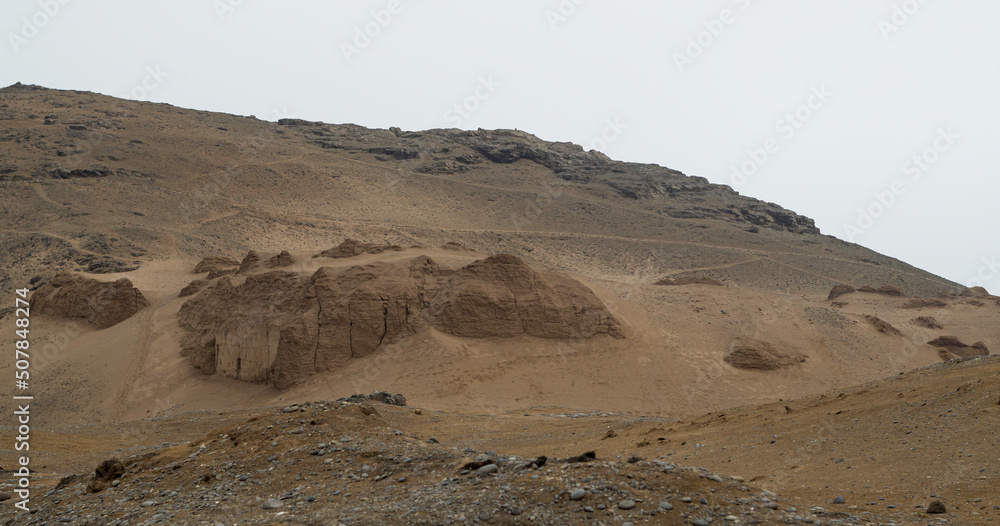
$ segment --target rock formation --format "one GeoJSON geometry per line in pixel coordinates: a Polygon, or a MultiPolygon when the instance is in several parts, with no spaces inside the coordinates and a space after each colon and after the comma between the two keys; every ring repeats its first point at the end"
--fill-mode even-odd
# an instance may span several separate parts
{"type": "Polygon", "coordinates": [[[828,296],[827,300],[834,300],[845,294],[856,292],[856,289],[852,286],[844,284],[838,284],[832,288],[828,296]]]}
{"type": "Polygon", "coordinates": [[[35,291],[31,300],[31,307],[34,313],[66,318],[84,319],[101,329],[113,326],[128,318],[149,304],[141,292],[135,288],[129,279],[123,278],[113,282],[105,282],[77,274],[60,273],[35,291]]]}
{"type": "Polygon", "coordinates": [[[196,266],[193,271],[195,274],[200,273],[211,272],[218,269],[229,269],[239,267],[240,262],[228,257],[218,256],[210,256],[202,259],[196,266]]]}
{"type": "Polygon", "coordinates": [[[939,348],[939,355],[945,360],[957,358],[967,359],[982,356],[988,356],[990,353],[984,342],[977,342],[971,345],[967,345],[954,336],[942,336],[928,342],[929,345],[939,348]]]}
{"type": "Polygon", "coordinates": [[[804,362],[807,358],[803,353],[793,350],[781,349],[768,342],[754,340],[735,344],[732,351],[723,360],[736,368],[751,370],[776,370],[804,362]]]}
{"type": "Polygon", "coordinates": [[[179,311],[179,323],[188,332],[182,343],[190,362],[207,374],[220,374],[250,382],[271,383],[283,389],[314,373],[332,370],[428,327],[456,336],[480,338],[526,335],[543,338],[585,339],[601,334],[623,337],[619,324],[589,288],[562,274],[534,270],[516,256],[500,255],[476,261],[457,271],[444,268],[424,255],[393,263],[380,262],[339,270],[324,266],[311,275],[276,270],[248,274],[243,282],[225,275],[186,302],[179,311]]]}
{"type": "Polygon", "coordinates": [[[392,245],[384,245],[363,243],[353,239],[345,239],[340,245],[319,253],[312,257],[346,258],[357,256],[363,254],[378,254],[387,251],[402,251],[403,247],[392,245]]]}
{"type": "Polygon", "coordinates": [[[864,317],[866,321],[880,333],[892,336],[902,336],[901,332],[889,323],[875,316],[869,315],[865,315],[864,317]]]}

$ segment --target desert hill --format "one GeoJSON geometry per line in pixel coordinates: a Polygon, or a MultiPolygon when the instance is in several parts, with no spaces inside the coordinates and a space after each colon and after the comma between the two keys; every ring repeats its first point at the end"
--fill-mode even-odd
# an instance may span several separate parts
{"type": "Polygon", "coordinates": [[[826,290],[837,284],[897,286],[909,295],[925,296],[962,289],[957,285],[867,249],[819,234],[811,220],[776,205],[741,196],[729,188],[658,166],[615,161],[568,143],[550,143],[521,131],[383,130],[282,119],[280,123],[156,104],[132,102],[96,94],[16,85],[0,90],[0,184],[4,188],[1,212],[5,288],[42,274],[35,269],[122,273],[158,257],[242,256],[248,251],[317,251],[329,248],[331,239],[350,238],[403,246],[457,242],[488,254],[510,253],[533,265],[602,279],[630,282],[703,275],[746,288],[793,294],[826,290]]]}
{"type": "MultiPolygon", "coordinates": [[[[516,130],[379,130],[282,118],[276,122],[18,84],[0,90],[0,287],[32,289],[32,423],[38,437],[39,483],[54,486],[69,470],[80,475],[112,456],[129,460],[92,494],[85,477],[69,479],[44,504],[43,522],[68,507],[94,517],[105,495],[115,496],[114,520],[197,524],[203,517],[173,499],[179,494],[225,502],[237,493],[247,501],[222,510],[236,522],[267,524],[279,512],[259,508],[269,497],[292,502],[293,520],[365,524],[365,512],[391,523],[406,499],[328,500],[309,518],[303,487],[350,493],[339,481],[312,486],[319,472],[374,496],[380,480],[416,494],[426,523],[564,523],[630,520],[664,524],[801,522],[855,524],[918,521],[932,493],[945,500],[958,524],[987,524],[994,504],[984,488],[996,483],[995,463],[984,460],[978,472],[951,469],[963,455],[983,455],[994,448],[983,425],[995,420],[987,395],[1000,343],[1000,299],[820,233],[805,216],[664,167],[623,162],[516,130]],[[404,394],[409,408],[390,407],[343,397],[383,390],[404,394]],[[446,475],[458,461],[481,462],[494,461],[500,473],[446,475]],[[370,460],[367,471],[312,462],[327,454],[345,464],[353,453],[370,460]],[[907,437],[915,430],[894,422],[942,428],[914,446],[907,437]],[[512,494],[476,510],[483,487],[512,494]],[[458,512],[429,505],[455,487],[458,512]],[[603,500],[568,505],[577,484],[603,500]],[[683,516],[653,504],[693,497],[683,516]],[[523,463],[540,455],[562,460],[547,467],[523,463]],[[943,470],[955,475],[941,483],[918,482],[943,470]],[[844,492],[847,509],[826,502],[844,492]],[[595,464],[578,455],[596,450],[595,464]],[[877,506],[884,497],[899,509],[877,506]],[[808,511],[822,504],[831,514],[808,511]]],[[[0,345],[8,348],[16,331],[13,308],[0,310],[0,345]]],[[[13,452],[4,450],[0,467],[13,466],[13,452]]],[[[0,375],[14,375],[10,361],[0,363],[0,375]]]]}

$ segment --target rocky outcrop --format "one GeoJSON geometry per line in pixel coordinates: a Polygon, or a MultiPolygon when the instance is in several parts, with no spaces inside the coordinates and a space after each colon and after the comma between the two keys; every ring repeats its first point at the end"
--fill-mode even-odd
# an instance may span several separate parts
{"type": "Polygon", "coordinates": [[[838,284],[833,287],[830,292],[827,299],[832,301],[838,298],[843,295],[851,293],[856,292],[856,289],[852,286],[844,284],[838,284]]]}
{"type": "Polygon", "coordinates": [[[499,255],[474,262],[449,277],[430,305],[429,316],[431,325],[442,331],[459,336],[474,337],[507,337],[525,335],[547,338],[581,339],[600,334],[621,335],[620,330],[603,304],[590,290],[575,280],[556,273],[536,271],[514,255],[499,255]]]}
{"type": "Polygon", "coordinates": [[[857,289],[858,292],[877,294],[894,297],[906,297],[902,290],[896,287],[888,285],[884,285],[877,288],[869,286],[863,286],[857,289]]]}
{"type": "Polygon", "coordinates": [[[377,244],[363,243],[353,239],[345,239],[341,244],[337,246],[319,253],[312,257],[347,258],[357,256],[363,254],[378,254],[387,251],[402,251],[403,247],[392,245],[381,245],[377,244]]]}
{"type": "Polygon", "coordinates": [[[123,278],[113,282],[105,282],[77,274],[60,273],[36,290],[31,298],[31,307],[34,313],[73,319],[84,319],[101,329],[113,326],[127,319],[149,304],[140,291],[135,288],[129,279],[123,278]]]}
{"type": "Polygon", "coordinates": [[[913,298],[901,306],[901,308],[906,309],[937,308],[947,307],[949,304],[941,299],[935,298],[913,298]]]}
{"type": "Polygon", "coordinates": [[[805,362],[806,357],[803,353],[793,350],[780,348],[768,342],[754,340],[745,342],[737,342],[729,354],[724,357],[724,361],[737,368],[749,370],[775,370],[785,368],[805,362]]]}
{"type": "Polygon", "coordinates": [[[407,169],[417,173],[456,174],[474,170],[491,163],[505,165],[521,162],[531,162],[549,169],[567,185],[591,189],[632,200],[656,203],[659,213],[682,219],[708,219],[798,233],[820,233],[814,221],[777,205],[742,196],[728,186],[711,183],[703,177],[688,176],[678,171],[655,165],[615,161],[595,150],[585,151],[581,146],[567,142],[547,142],[525,132],[514,130],[482,130],[468,131],[445,129],[411,132],[369,129],[354,125],[334,125],[283,118],[278,124],[292,126],[319,147],[375,155],[378,160],[406,163],[407,169]]]}
{"type": "Polygon", "coordinates": [[[921,316],[913,320],[914,324],[920,327],[930,329],[943,329],[943,326],[933,317],[925,316],[921,316]]]}
{"type": "Polygon", "coordinates": [[[243,282],[225,276],[187,301],[179,311],[179,324],[188,332],[182,344],[192,364],[207,374],[220,374],[249,382],[270,383],[283,389],[314,373],[333,370],[353,359],[367,356],[382,347],[430,327],[457,336],[476,338],[526,335],[543,338],[583,339],[602,334],[623,337],[619,325],[592,291],[575,280],[557,273],[536,271],[515,256],[502,255],[479,260],[457,271],[442,267],[425,255],[393,263],[380,262],[339,270],[324,266],[311,275],[275,270],[247,275],[243,282]]]}
{"type": "Polygon", "coordinates": [[[268,268],[286,267],[291,265],[294,263],[294,259],[287,250],[284,250],[265,261],[264,266],[268,268]]]}
{"type": "Polygon", "coordinates": [[[261,258],[260,254],[255,251],[250,250],[241,262],[238,269],[236,271],[237,274],[243,274],[260,266],[261,258]]]}
{"type": "Polygon", "coordinates": [[[869,315],[865,315],[864,317],[867,322],[880,333],[892,336],[902,336],[901,332],[889,323],[875,316],[869,315]]]}
{"type": "Polygon", "coordinates": [[[202,280],[193,280],[179,292],[178,297],[183,297],[190,296],[199,292],[206,286],[209,284],[209,280],[202,280]]]}
{"type": "Polygon", "coordinates": [[[971,345],[967,345],[954,336],[942,336],[928,342],[929,345],[939,348],[939,354],[944,360],[959,358],[965,359],[983,356],[988,356],[990,353],[984,342],[977,342],[971,345]]]}
{"type": "Polygon", "coordinates": [[[240,266],[240,262],[228,257],[220,256],[210,256],[202,259],[195,267],[193,272],[197,274],[200,273],[211,272],[218,269],[234,269],[240,266]]]}

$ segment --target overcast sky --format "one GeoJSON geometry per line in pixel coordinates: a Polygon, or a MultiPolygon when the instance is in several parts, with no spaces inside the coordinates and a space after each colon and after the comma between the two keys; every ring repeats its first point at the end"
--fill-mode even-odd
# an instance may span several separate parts
{"type": "Polygon", "coordinates": [[[547,140],[576,142],[620,160],[655,163],[732,186],[741,193],[780,204],[815,219],[822,232],[856,242],[964,284],[981,284],[1000,292],[1000,237],[995,234],[999,182],[996,157],[1000,136],[1000,2],[985,0],[740,0],[627,1],[623,0],[351,1],[175,0],[168,2],[49,0],[5,0],[0,8],[0,85],[24,82],[276,120],[284,116],[385,128],[519,128],[547,140]]]}

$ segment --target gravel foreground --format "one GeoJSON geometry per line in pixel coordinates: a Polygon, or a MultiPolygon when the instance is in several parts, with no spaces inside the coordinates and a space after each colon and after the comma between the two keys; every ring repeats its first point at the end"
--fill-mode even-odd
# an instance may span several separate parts
{"type": "Polygon", "coordinates": [[[3,507],[4,524],[153,525],[244,525],[518,524],[585,525],[672,524],[712,525],[777,524],[854,525],[939,523],[926,515],[920,523],[863,511],[855,514],[786,505],[779,495],[754,487],[741,478],[644,458],[604,459],[584,452],[573,458],[524,458],[477,451],[390,427],[379,411],[420,411],[369,403],[316,402],[260,413],[241,425],[227,426],[186,444],[164,444],[145,454],[123,458],[117,471],[110,462],[100,477],[90,474],[67,476],[43,496],[32,498],[32,513],[12,513],[12,505],[3,507]]]}

